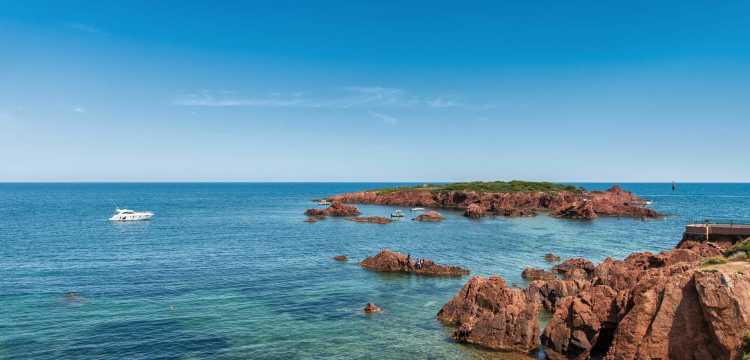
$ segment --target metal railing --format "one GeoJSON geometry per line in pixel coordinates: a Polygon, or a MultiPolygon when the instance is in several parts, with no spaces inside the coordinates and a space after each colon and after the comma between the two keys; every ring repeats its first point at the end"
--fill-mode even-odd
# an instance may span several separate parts
{"type": "Polygon", "coordinates": [[[735,225],[745,225],[750,226],[750,218],[743,218],[721,217],[707,217],[703,218],[699,218],[690,220],[689,224],[699,224],[714,225],[718,224],[734,226],[735,225]]]}

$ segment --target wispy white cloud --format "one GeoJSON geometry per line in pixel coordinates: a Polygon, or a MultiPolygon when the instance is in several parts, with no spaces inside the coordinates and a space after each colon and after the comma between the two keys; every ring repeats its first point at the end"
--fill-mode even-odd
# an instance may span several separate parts
{"type": "Polygon", "coordinates": [[[392,116],[386,114],[370,111],[369,114],[370,116],[379,120],[387,124],[394,125],[398,123],[399,121],[398,119],[392,116]]]}
{"type": "Polygon", "coordinates": [[[82,107],[75,107],[71,110],[77,113],[86,113],[86,109],[82,107]]]}
{"type": "Polygon", "coordinates": [[[340,88],[331,95],[323,96],[310,96],[303,92],[296,92],[289,94],[274,92],[266,96],[252,97],[237,96],[234,92],[222,91],[202,91],[177,97],[172,103],[179,106],[210,107],[257,107],[280,108],[311,108],[342,109],[362,107],[376,108],[395,107],[461,108],[470,109],[480,108],[455,100],[442,97],[434,98],[427,98],[413,95],[402,89],[376,86],[349,86],[340,88]]]}
{"type": "Polygon", "coordinates": [[[97,27],[88,24],[80,23],[70,23],[66,24],[66,28],[67,27],[74,30],[93,34],[104,34],[105,32],[101,29],[97,27]]]}
{"type": "Polygon", "coordinates": [[[461,103],[453,100],[450,100],[442,98],[434,98],[436,99],[431,99],[426,101],[427,105],[434,108],[444,108],[457,107],[461,107],[465,106],[461,103]]]}
{"type": "Polygon", "coordinates": [[[378,87],[344,87],[336,95],[325,97],[308,97],[302,92],[295,92],[290,95],[275,92],[263,97],[238,97],[234,93],[225,91],[219,92],[203,91],[196,93],[181,96],[174,100],[173,104],[183,106],[224,107],[283,107],[314,108],[351,108],[363,106],[402,106],[407,105],[407,100],[402,89],[378,87]]]}

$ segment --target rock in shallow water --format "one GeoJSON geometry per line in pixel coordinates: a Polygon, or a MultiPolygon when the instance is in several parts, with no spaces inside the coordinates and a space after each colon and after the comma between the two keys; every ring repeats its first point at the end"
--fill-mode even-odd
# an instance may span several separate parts
{"type": "Polygon", "coordinates": [[[438,222],[444,220],[444,218],[439,212],[435,211],[428,211],[423,214],[419,215],[412,220],[418,221],[429,222],[438,222]]]}
{"type": "Polygon", "coordinates": [[[356,216],[360,214],[359,210],[355,207],[350,205],[343,204],[339,202],[333,202],[328,208],[324,209],[319,209],[315,208],[306,210],[305,215],[313,217],[319,217],[332,216],[337,217],[356,216]]]}
{"type": "Polygon", "coordinates": [[[334,260],[342,262],[344,262],[348,260],[348,257],[343,255],[338,255],[334,257],[334,260]]]}
{"type": "Polygon", "coordinates": [[[378,216],[370,216],[368,217],[356,217],[349,219],[352,221],[362,223],[387,224],[388,224],[392,222],[392,220],[384,217],[378,216]]]}
{"type": "Polygon", "coordinates": [[[375,313],[384,311],[382,309],[376,305],[372,303],[367,303],[367,304],[363,309],[364,312],[369,314],[370,313],[375,313]]]}
{"type": "Polygon", "coordinates": [[[556,262],[560,261],[560,257],[552,253],[546,253],[544,257],[545,261],[552,262],[556,262]]]}
{"type": "Polygon", "coordinates": [[[376,255],[367,258],[360,263],[362,267],[369,270],[383,272],[399,272],[430,276],[461,276],[469,274],[469,270],[456,266],[441,265],[427,259],[420,259],[414,260],[409,255],[405,255],[385,249],[376,255]]]}
{"type": "Polygon", "coordinates": [[[476,276],[468,281],[454,298],[444,305],[437,315],[439,320],[449,325],[457,327],[452,336],[458,342],[475,344],[498,350],[528,353],[535,349],[539,346],[539,327],[538,323],[539,309],[539,302],[532,300],[525,289],[507,287],[505,281],[499,277],[494,277],[487,278],[476,276]]]}

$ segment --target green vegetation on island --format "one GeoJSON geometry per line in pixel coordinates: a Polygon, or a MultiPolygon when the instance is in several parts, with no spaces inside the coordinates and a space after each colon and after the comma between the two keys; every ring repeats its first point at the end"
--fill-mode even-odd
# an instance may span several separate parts
{"type": "Polygon", "coordinates": [[[410,190],[428,190],[434,192],[463,191],[490,192],[504,193],[519,192],[559,192],[563,191],[574,192],[580,192],[584,189],[575,186],[546,182],[535,182],[514,180],[509,182],[502,181],[482,182],[484,181],[465,182],[461,182],[445,184],[428,184],[371,190],[377,192],[380,196],[399,191],[410,190]]]}

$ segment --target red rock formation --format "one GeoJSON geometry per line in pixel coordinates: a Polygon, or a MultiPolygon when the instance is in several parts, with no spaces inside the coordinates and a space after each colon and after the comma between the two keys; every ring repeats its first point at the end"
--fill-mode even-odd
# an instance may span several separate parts
{"type": "Polygon", "coordinates": [[[507,287],[505,281],[499,277],[472,277],[451,301],[444,305],[437,315],[438,320],[457,327],[453,334],[453,338],[459,342],[475,344],[498,350],[528,353],[539,346],[539,328],[538,323],[539,303],[532,300],[524,289],[507,287]]]}
{"type": "MultiPolygon", "coordinates": [[[[572,358],[577,359],[606,355],[606,359],[683,359],[739,359],[743,331],[750,326],[750,262],[733,262],[710,268],[701,267],[702,254],[711,256],[717,250],[709,244],[692,243],[682,248],[654,255],[650,253],[635,253],[622,260],[607,259],[590,271],[591,283],[574,290],[565,289],[571,296],[557,297],[553,317],[545,329],[541,340],[550,359],[572,358]]],[[[537,291],[537,299],[552,302],[543,291],[565,280],[535,281],[528,288],[537,291]]],[[[587,281],[580,278],[574,281],[583,282],[587,281]]],[[[574,271],[582,268],[573,266],[574,271]]]]}
{"type": "Polygon", "coordinates": [[[741,359],[744,346],[743,336],[750,328],[750,262],[743,260],[708,266],[702,265],[706,257],[719,255],[721,251],[714,243],[682,242],[678,248],[657,254],[646,252],[634,253],[622,260],[607,259],[597,266],[582,258],[569,259],[553,268],[565,278],[557,278],[540,269],[526,269],[522,275],[527,278],[542,277],[531,282],[527,289],[509,288],[501,278],[472,278],[453,299],[439,311],[438,319],[457,328],[453,334],[455,340],[500,350],[527,353],[538,345],[534,325],[540,305],[554,313],[540,338],[549,359],[587,359],[591,357],[609,359],[741,359]]]}
{"type": "Polygon", "coordinates": [[[371,191],[347,193],[334,196],[330,200],[348,203],[361,203],[412,207],[417,206],[439,208],[464,209],[466,216],[478,218],[489,214],[505,216],[532,216],[539,212],[545,211],[557,216],[569,218],[592,219],[598,216],[621,216],[641,218],[656,218],[662,215],[644,206],[645,202],[633,194],[616,187],[607,191],[585,192],[538,192],[482,193],[471,191],[453,191],[437,192],[419,189],[407,189],[380,193],[371,191]]]}
{"type": "Polygon", "coordinates": [[[450,266],[437,264],[430,260],[426,259],[412,259],[410,256],[395,252],[386,249],[374,256],[369,257],[363,260],[360,265],[364,268],[369,270],[383,272],[399,272],[430,276],[461,276],[469,274],[469,270],[456,266],[450,266]]]}
{"type": "Polygon", "coordinates": [[[561,274],[563,277],[568,278],[580,277],[582,275],[585,277],[589,276],[594,270],[595,268],[594,264],[590,261],[582,258],[572,258],[566,260],[559,264],[555,265],[552,269],[554,271],[561,274]],[[583,272],[575,271],[577,270],[583,270],[583,272]]]}
{"type": "Polygon", "coordinates": [[[372,303],[367,303],[365,307],[363,309],[364,312],[369,314],[370,313],[375,313],[384,311],[382,309],[376,305],[372,303]]]}
{"type": "Polygon", "coordinates": [[[611,340],[611,336],[620,318],[620,314],[625,307],[624,298],[607,285],[596,285],[576,296],[569,296],[564,298],[557,304],[555,313],[542,334],[542,341],[545,345],[545,352],[550,359],[587,359],[594,349],[601,346],[605,352],[611,340]]]}
{"type": "Polygon", "coordinates": [[[371,216],[367,217],[355,217],[348,220],[350,220],[355,222],[366,223],[384,224],[388,224],[392,222],[392,220],[384,217],[378,216],[371,216]]]}
{"type": "Polygon", "coordinates": [[[306,210],[305,215],[313,217],[338,216],[336,217],[356,216],[360,214],[359,210],[355,207],[350,205],[346,205],[340,202],[333,202],[328,208],[324,209],[319,209],[315,208],[306,210]]]}
{"type": "Polygon", "coordinates": [[[464,215],[471,218],[477,219],[485,215],[486,214],[486,210],[482,205],[478,204],[470,204],[466,209],[464,215]]]}
{"type": "Polygon", "coordinates": [[[522,272],[521,277],[529,281],[540,280],[553,280],[557,278],[555,274],[545,270],[536,268],[525,268],[522,272]]]}
{"type": "Polygon", "coordinates": [[[546,253],[544,257],[545,261],[550,262],[556,262],[560,261],[560,257],[552,253],[546,253]]]}
{"type": "Polygon", "coordinates": [[[444,218],[439,212],[435,211],[428,211],[415,217],[413,220],[417,221],[434,222],[438,222],[444,220],[444,218]]]}
{"type": "Polygon", "coordinates": [[[584,220],[591,220],[597,218],[598,216],[595,210],[592,202],[587,199],[583,199],[580,203],[574,203],[564,207],[554,210],[551,214],[554,216],[562,218],[584,220]]]}
{"type": "Polygon", "coordinates": [[[536,280],[531,282],[528,287],[529,294],[535,297],[541,303],[546,311],[553,312],[558,302],[564,298],[576,295],[581,291],[591,287],[591,282],[584,279],[571,279],[567,280],[559,279],[552,279],[550,280],[536,280]]]}

